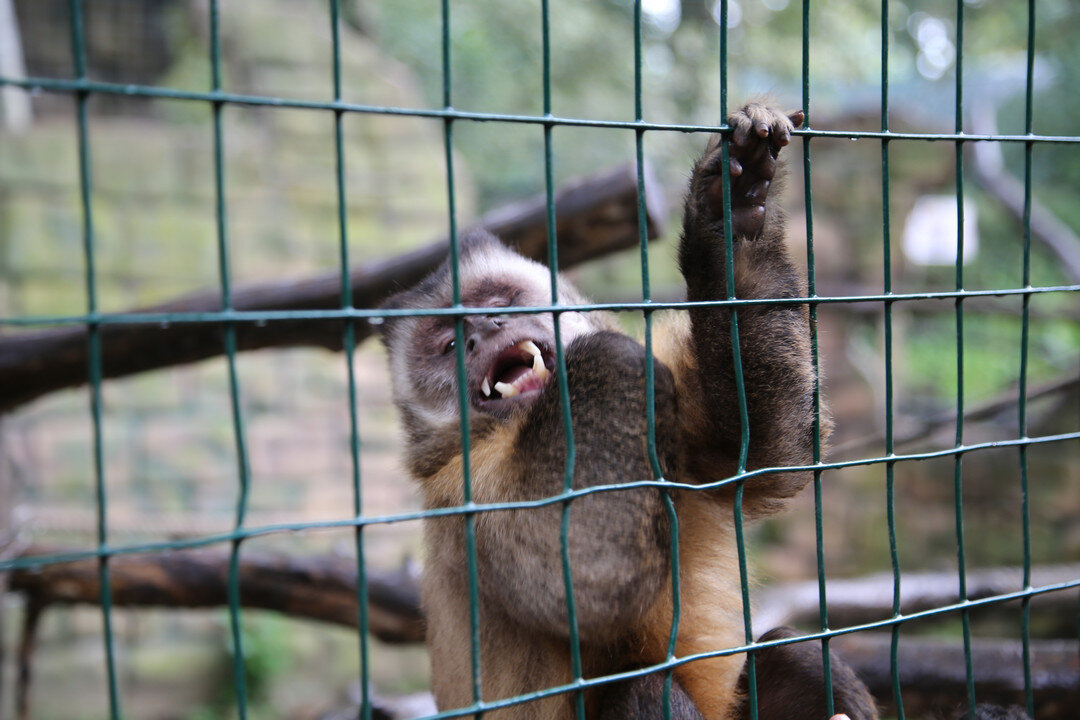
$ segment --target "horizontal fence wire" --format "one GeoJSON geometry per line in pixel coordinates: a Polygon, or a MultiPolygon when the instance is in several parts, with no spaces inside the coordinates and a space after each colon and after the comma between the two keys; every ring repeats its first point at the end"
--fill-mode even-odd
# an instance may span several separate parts
{"type": "MultiPolygon", "coordinates": [[[[548,0],[541,2],[544,107],[542,115],[472,112],[452,107],[450,0],[441,0],[443,107],[413,108],[347,102],[342,99],[340,0],[329,1],[332,42],[333,100],[315,101],[222,91],[222,54],[218,0],[210,0],[210,91],[200,92],[167,87],[105,82],[88,79],[81,0],[69,0],[74,78],[0,77],[0,86],[72,95],[75,100],[87,296],[84,314],[0,316],[0,328],[86,327],[97,527],[96,547],[83,551],[0,559],[0,572],[98,558],[110,718],[123,717],[117,681],[109,574],[109,558],[228,543],[231,547],[228,604],[237,712],[241,719],[248,714],[238,569],[241,545],[251,538],[296,532],[353,528],[355,536],[362,718],[370,718],[368,625],[364,535],[366,527],[442,517],[463,516],[468,560],[473,705],[434,716],[461,717],[565,693],[573,694],[576,717],[583,720],[585,690],[664,671],[664,715],[669,718],[672,671],[698,659],[748,653],[751,715],[756,716],[754,658],[758,650],[809,640],[821,641],[826,686],[831,688],[829,640],[837,636],[888,628],[892,637],[890,671],[898,717],[904,718],[897,658],[900,628],[907,623],[951,613],[962,618],[970,718],[976,703],[969,614],[978,607],[1021,601],[1026,711],[1034,715],[1030,652],[1030,600],[1038,595],[1080,589],[1080,579],[1039,586],[1031,584],[1031,533],[1028,500],[1028,450],[1032,447],[1080,440],[1080,431],[1029,437],[1027,413],[1030,302],[1041,294],[1080,294],[1080,285],[1030,286],[1032,155],[1035,146],[1080,144],[1080,136],[1035,135],[1032,124],[1035,2],[1029,0],[1025,121],[1023,135],[969,134],[963,131],[963,60],[964,0],[956,3],[957,46],[954,132],[892,132],[889,119],[889,2],[882,0],[881,131],[819,130],[810,127],[810,0],[803,0],[802,97],[805,120],[792,134],[803,139],[808,297],[741,301],[734,297],[730,204],[724,206],[728,298],[701,302],[656,302],[651,299],[645,216],[644,139],[646,132],[722,133],[723,162],[727,165],[729,126],[647,122],[642,108],[642,4],[634,8],[634,120],[592,120],[552,114],[550,15],[548,0]],[[651,362],[646,371],[648,446],[653,479],[574,489],[575,448],[567,387],[559,386],[567,455],[563,492],[539,500],[477,504],[472,498],[463,332],[466,319],[490,310],[462,306],[459,274],[454,161],[454,127],[461,122],[526,124],[542,128],[552,305],[499,309],[507,314],[551,313],[554,317],[558,373],[565,375],[564,350],[558,330],[561,313],[605,311],[642,313],[647,354],[651,359],[653,313],[707,307],[729,311],[742,432],[737,473],[723,480],[699,486],[664,479],[655,448],[654,376],[651,362]],[[224,333],[238,482],[233,530],[171,541],[117,544],[109,542],[102,423],[102,335],[112,327],[163,324],[220,324],[224,333]],[[217,247],[222,308],[213,312],[100,312],[97,308],[92,165],[87,104],[93,95],[204,103],[211,111],[217,247]],[[230,107],[263,107],[321,111],[333,116],[341,289],[340,307],[321,310],[237,310],[232,305],[222,114],[230,107]],[[820,305],[881,304],[884,324],[884,454],[840,462],[823,462],[820,432],[821,393],[815,380],[813,462],[803,466],[747,470],[748,426],[738,338],[738,313],[743,306],[808,305],[813,368],[819,368],[817,313],[820,305]],[[250,477],[237,360],[236,331],[238,324],[303,320],[343,323],[354,517],[338,520],[245,525],[250,477]],[[354,362],[356,323],[416,315],[454,318],[463,455],[462,506],[367,516],[361,502],[361,443],[354,362]],[[453,302],[450,308],[398,311],[354,307],[349,277],[344,121],[348,114],[416,117],[443,123],[453,302]],[[569,508],[578,497],[636,488],[659,488],[671,523],[674,615],[665,662],[596,679],[583,676],[573,597],[568,539],[569,508]],[[479,513],[527,509],[561,505],[561,549],[574,682],[511,698],[484,701],[481,680],[479,597],[474,523],[479,513]],[[634,133],[637,170],[642,302],[559,305],[555,227],[553,130],[558,127],[618,129],[634,133]],[[813,472],[815,541],[819,595],[819,630],[797,638],[758,643],[753,638],[741,501],[744,483],[758,476],[805,471],[813,472]],[[870,140],[881,145],[883,286],[880,295],[817,296],[814,259],[811,142],[821,139],[870,140]],[[677,658],[674,644],[679,628],[678,525],[670,490],[702,492],[730,486],[735,486],[735,524],[744,608],[745,644],[677,658]],[[821,474],[832,469],[884,465],[888,541],[893,581],[891,617],[836,629],[828,627],[821,474]],[[894,294],[890,224],[890,146],[895,141],[945,142],[954,144],[958,222],[955,290],[894,294]],[[893,312],[898,302],[951,301],[954,306],[957,374],[955,443],[949,448],[910,453],[894,452],[893,312]],[[1024,154],[1023,287],[970,290],[963,288],[964,145],[988,141],[1022,145],[1024,154]],[[895,470],[898,463],[952,457],[958,585],[957,602],[909,614],[900,613],[901,579],[895,518],[895,470]],[[1018,453],[1022,500],[1023,588],[972,600],[966,592],[963,510],[963,457],[970,452],[1015,447],[1018,453]],[[1017,438],[973,443],[964,441],[964,302],[983,297],[1019,297],[1022,303],[1017,438]]],[[[720,117],[727,116],[727,2],[720,3],[720,117]]],[[[730,197],[729,176],[723,173],[724,197],[730,197]]]]}
{"type": "MultiPolygon", "coordinates": [[[[317,110],[380,115],[390,115],[461,121],[519,123],[555,126],[712,133],[724,130],[723,126],[702,124],[666,123],[577,118],[570,116],[475,112],[451,108],[439,109],[373,105],[340,101],[314,101],[230,92],[199,92],[152,86],[94,81],[65,80],[40,77],[24,78],[0,77],[0,86],[8,85],[34,91],[101,94],[162,99],[293,109],[317,110]]],[[[844,139],[878,139],[974,142],[989,141],[1022,144],[1028,142],[1070,144],[1080,143],[1079,136],[916,132],[833,130],[808,129],[795,129],[792,135],[844,139]]]]}
{"type": "Polygon", "coordinates": [[[471,514],[481,512],[518,510],[548,506],[596,493],[625,491],[640,488],[674,489],[697,492],[706,492],[749,480],[755,477],[790,472],[809,472],[943,458],[985,450],[1052,444],[1080,440],[1080,431],[1045,436],[967,444],[963,446],[923,452],[861,458],[839,462],[827,462],[811,465],[760,468],[710,483],[695,485],[665,480],[645,480],[575,489],[536,500],[492,503],[474,503],[462,506],[333,520],[272,523],[242,528],[228,532],[207,534],[180,540],[113,545],[81,551],[24,556],[0,561],[0,571],[29,568],[61,562],[73,562],[95,557],[151,553],[175,549],[189,549],[229,541],[235,538],[248,538],[296,532],[303,532],[406,522],[427,518],[471,514]]]}
{"type": "MultiPolygon", "coordinates": [[[[92,324],[105,325],[181,323],[254,323],[291,320],[333,320],[363,319],[377,323],[384,318],[426,316],[464,316],[489,314],[484,308],[465,307],[431,308],[412,310],[351,308],[312,310],[232,310],[189,312],[89,312],[85,314],[10,316],[0,318],[0,326],[44,326],[92,324]]],[[[837,295],[793,298],[725,299],[702,301],[640,301],[545,305],[500,308],[502,314],[541,314],[596,311],[635,312],[719,307],[792,305],[796,306],[845,305],[860,303],[890,304],[930,300],[955,300],[959,298],[1002,298],[1063,293],[1080,293],[1080,284],[1020,288],[853,295],[837,295]]]]}

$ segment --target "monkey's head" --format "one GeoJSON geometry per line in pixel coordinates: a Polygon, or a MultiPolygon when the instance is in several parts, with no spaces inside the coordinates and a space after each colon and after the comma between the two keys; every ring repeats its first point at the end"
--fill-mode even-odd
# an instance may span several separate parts
{"type": "MultiPolygon", "coordinates": [[[[504,313],[504,308],[552,305],[549,269],[512,251],[486,231],[473,231],[462,237],[460,244],[459,279],[463,306],[492,309],[490,313],[464,316],[463,325],[466,389],[471,415],[504,422],[522,414],[551,380],[556,370],[554,321],[551,313],[504,313]]],[[[455,323],[450,315],[386,317],[381,326],[381,335],[388,350],[395,402],[410,433],[428,434],[446,429],[456,433],[459,421],[455,323]]],[[[420,310],[450,307],[453,299],[449,261],[417,285],[386,300],[382,308],[420,310]]],[[[564,347],[579,335],[612,328],[612,321],[603,314],[566,312],[560,315],[560,332],[564,347]]],[[[558,304],[582,305],[586,300],[563,278],[559,280],[558,304]]]]}

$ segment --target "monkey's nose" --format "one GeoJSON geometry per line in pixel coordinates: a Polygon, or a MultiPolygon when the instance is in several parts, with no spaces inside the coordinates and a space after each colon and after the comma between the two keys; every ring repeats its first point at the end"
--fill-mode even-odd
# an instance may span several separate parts
{"type": "Polygon", "coordinates": [[[487,338],[500,330],[504,320],[489,316],[470,316],[465,318],[466,334],[467,332],[466,350],[471,353],[480,343],[484,342],[487,338]]]}

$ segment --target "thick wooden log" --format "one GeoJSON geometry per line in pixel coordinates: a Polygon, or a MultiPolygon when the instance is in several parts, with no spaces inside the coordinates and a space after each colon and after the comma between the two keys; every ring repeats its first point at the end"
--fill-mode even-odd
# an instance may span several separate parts
{"type": "MultiPolygon", "coordinates": [[[[634,165],[627,165],[593,176],[568,182],[559,189],[554,200],[560,269],[622,249],[639,245],[637,173],[634,165]]],[[[0,413],[53,391],[87,383],[88,329],[83,325],[0,336],[0,413]]],[[[221,322],[177,322],[164,326],[154,323],[107,323],[100,326],[103,376],[110,378],[202,360],[225,353],[221,322]]],[[[395,291],[415,284],[446,258],[449,240],[445,239],[395,257],[359,265],[349,273],[354,307],[373,308],[395,291]]],[[[239,287],[232,292],[232,309],[243,311],[319,310],[341,308],[341,274],[334,272],[302,279],[275,281],[239,287]]],[[[263,322],[237,322],[236,337],[239,350],[305,345],[340,350],[343,345],[343,323],[339,320],[286,319],[263,322]]],[[[478,223],[527,256],[542,261],[547,259],[547,197],[540,196],[496,210],[483,217],[478,223]]],[[[132,311],[144,313],[213,313],[223,309],[219,290],[190,295],[153,307],[132,311]]],[[[650,240],[660,235],[663,211],[661,192],[646,171],[646,234],[650,240]]],[[[371,334],[368,323],[355,324],[357,342],[371,334]]]]}
{"type": "MultiPolygon", "coordinates": [[[[243,552],[239,563],[240,603],[245,607],[273,610],[297,617],[353,627],[358,625],[355,563],[341,558],[325,556],[290,558],[243,552]]],[[[109,561],[113,605],[120,607],[142,607],[155,606],[193,608],[219,607],[228,604],[227,587],[230,558],[228,553],[214,550],[184,550],[160,554],[116,556],[109,561]]],[[[406,570],[391,572],[368,569],[369,632],[387,643],[421,642],[424,638],[417,579],[406,570]]],[[[52,604],[96,604],[100,602],[98,560],[92,559],[11,571],[9,589],[26,594],[31,604],[43,607],[52,604]]],[[[48,554],[39,547],[24,553],[28,556],[48,554]]]]}
{"type": "MultiPolygon", "coordinates": [[[[269,609],[297,617],[357,627],[356,570],[353,562],[337,557],[284,558],[244,552],[240,562],[241,603],[244,607],[269,609]]],[[[154,555],[117,556],[109,560],[113,603],[119,607],[215,607],[227,604],[228,553],[215,550],[186,550],[154,555]]],[[[961,641],[930,639],[901,633],[898,668],[905,708],[911,717],[947,716],[966,702],[966,665],[961,641]]],[[[416,573],[368,570],[369,628],[373,636],[388,642],[421,642],[424,636],[416,573]]],[[[1075,639],[1056,641],[1038,640],[1031,643],[1032,678],[1038,717],[1068,718],[1080,701],[1080,660],[1075,639]]],[[[10,572],[10,589],[24,593],[36,613],[54,603],[99,603],[98,560],[90,559],[10,572]]],[[[1024,703],[1024,670],[1018,641],[976,639],[971,648],[977,700],[1005,706],[1024,703]]],[[[864,632],[835,638],[830,645],[866,682],[879,702],[889,709],[892,695],[889,634],[864,632]]],[[[891,592],[884,578],[830,582],[830,619],[834,628],[891,613],[891,592]]],[[[762,628],[800,619],[803,614],[813,614],[809,624],[816,622],[816,582],[774,588],[776,596],[755,614],[755,624],[762,628]]],[[[903,607],[906,613],[952,601],[948,586],[956,578],[947,572],[905,576],[903,607]]],[[[968,579],[972,597],[1008,591],[1014,584],[1015,568],[970,572],[968,579]]],[[[1033,568],[1035,584],[1075,577],[1076,566],[1033,568]]],[[[47,554],[43,548],[30,548],[26,556],[47,554]]],[[[1075,594],[1066,592],[1071,607],[1075,608],[1075,594]]]]}
{"type": "MultiPolygon", "coordinates": [[[[902,633],[898,648],[897,668],[905,713],[908,717],[962,717],[955,712],[967,706],[967,678],[963,644],[960,639],[948,640],[906,636],[902,633]]],[[[1036,717],[1067,720],[1075,717],[1080,704],[1080,657],[1075,640],[1039,640],[1030,642],[1031,672],[1036,717]]],[[[1008,707],[1025,705],[1024,670],[1021,644],[1018,640],[974,639],[971,653],[976,702],[1008,707]]],[[[867,685],[883,709],[883,716],[896,715],[891,663],[891,636],[886,633],[861,633],[834,639],[830,647],[851,666],[867,685]]]]}
{"type": "MultiPolygon", "coordinates": [[[[848,579],[831,579],[827,581],[828,616],[831,627],[837,628],[883,620],[892,616],[893,578],[892,573],[879,573],[863,577],[848,579]]],[[[761,590],[756,599],[754,625],[764,630],[784,624],[803,624],[812,626],[819,621],[819,585],[815,580],[777,585],[761,590]]],[[[907,573],[902,576],[900,604],[901,613],[907,615],[957,603],[957,575],[955,571],[907,573]]],[[[1018,566],[968,570],[966,577],[967,596],[971,601],[1019,591],[1022,585],[1023,571],[1018,566]]],[[[1037,587],[1067,583],[1080,578],[1080,564],[1032,566],[1032,586],[1037,587]]],[[[1042,594],[1031,600],[1042,609],[1058,605],[1065,611],[1076,606],[1075,590],[1042,594]]]]}

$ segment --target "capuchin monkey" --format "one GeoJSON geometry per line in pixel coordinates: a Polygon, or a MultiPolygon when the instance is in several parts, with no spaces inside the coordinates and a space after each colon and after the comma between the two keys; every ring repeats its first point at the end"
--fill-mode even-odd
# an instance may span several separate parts
{"type": "MultiPolygon", "coordinates": [[[[393,383],[393,393],[406,437],[405,462],[429,509],[454,508],[465,502],[456,355],[462,352],[469,419],[472,501],[484,504],[542,500],[562,493],[569,466],[573,489],[658,479],[649,451],[645,348],[619,331],[611,315],[597,312],[505,313],[504,308],[552,305],[549,269],[516,254],[486,232],[473,232],[460,239],[460,302],[491,312],[463,317],[463,348],[456,348],[454,319],[448,315],[389,316],[381,326],[393,383]],[[559,390],[568,391],[574,453],[570,465],[559,390]],[[556,332],[565,348],[565,373],[556,364],[556,332]]],[[[593,678],[665,662],[673,618],[671,525],[661,489],[638,487],[580,495],[569,504],[567,535],[574,617],[583,677],[593,678]]],[[[573,683],[571,632],[561,544],[563,502],[474,514],[481,698],[485,703],[573,683]]],[[[804,289],[785,252],[782,213],[767,199],[777,171],[777,157],[804,116],[750,103],[731,117],[730,163],[722,163],[720,136],[714,136],[692,172],[678,257],[690,302],[727,299],[723,174],[730,176],[735,298],[800,298],[804,289]]],[[[658,322],[654,332],[655,457],[663,478],[685,484],[715,483],[738,473],[742,432],[728,307],[696,307],[658,322]]],[[[812,461],[815,380],[805,305],[776,303],[738,307],[738,328],[749,437],[745,469],[805,465],[812,461]]],[[[735,532],[734,489],[731,484],[705,490],[667,489],[678,519],[679,619],[675,653],[679,658],[745,644],[735,532]]],[[[453,514],[425,520],[426,559],[422,590],[434,695],[441,711],[474,703],[470,632],[470,595],[465,515],[453,514]]],[[[674,719],[736,720],[749,717],[743,655],[705,658],[676,666],[669,692],[660,672],[584,690],[586,717],[608,720],[662,718],[667,701],[674,719]]],[[[764,720],[826,720],[825,685],[818,644],[793,642],[757,653],[758,716],[764,720]]],[[[807,472],[779,471],[746,479],[741,503],[744,518],[771,514],[810,480],[807,472]]],[[[423,310],[452,305],[451,268],[447,264],[417,285],[387,300],[385,308],[423,310]]],[[[865,720],[877,717],[872,697],[847,666],[832,658],[834,712],[865,720]]],[[[575,692],[563,692],[485,712],[484,718],[574,719],[575,692]]],[[[583,305],[587,301],[564,279],[559,279],[557,305],[583,305]]],[[[788,637],[787,630],[777,630],[763,640],[788,637]]],[[[823,417],[819,432],[826,437],[831,424],[823,417]]]]}

